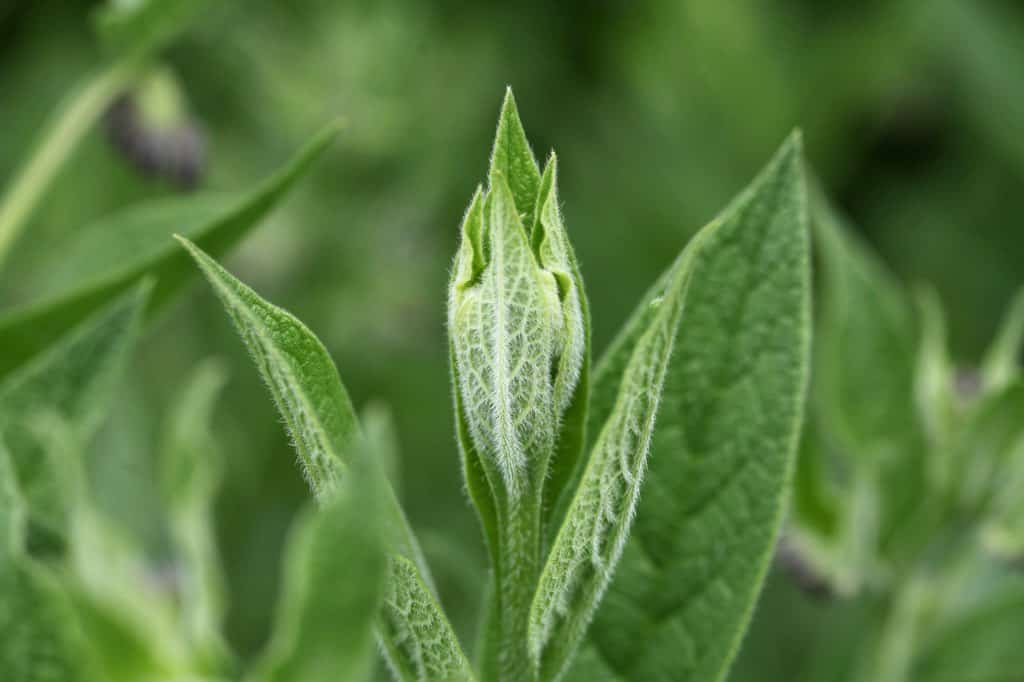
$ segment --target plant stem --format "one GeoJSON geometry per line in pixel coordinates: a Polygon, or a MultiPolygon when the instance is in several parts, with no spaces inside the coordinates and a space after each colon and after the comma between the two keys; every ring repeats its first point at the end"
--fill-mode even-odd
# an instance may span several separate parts
{"type": "Polygon", "coordinates": [[[0,204],[0,266],[2,266],[11,248],[23,229],[28,218],[59,171],[86,133],[112,101],[139,72],[136,60],[115,62],[84,80],[69,93],[51,116],[30,156],[7,190],[0,204]]]}

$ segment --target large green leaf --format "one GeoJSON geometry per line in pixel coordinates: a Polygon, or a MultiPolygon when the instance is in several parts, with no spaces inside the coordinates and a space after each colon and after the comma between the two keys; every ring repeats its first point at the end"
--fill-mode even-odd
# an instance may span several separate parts
{"type": "MultiPolygon", "coordinates": [[[[715,221],[694,260],[683,318],[668,372],[637,517],[614,580],[597,612],[583,660],[593,666],[598,660],[612,680],[722,680],[746,627],[770,560],[788,494],[803,408],[809,348],[809,261],[805,190],[799,138],[794,135],[750,187],[715,221]]],[[[657,287],[653,288],[594,372],[594,423],[601,423],[620,381],[623,358],[636,343],[657,287]]],[[[593,679],[571,671],[570,679],[593,679]]]]}
{"type": "MultiPolygon", "coordinates": [[[[317,337],[291,314],[265,301],[187,239],[179,238],[199,265],[234,322],[268,387],[291,435],[309,483],[317,500],[323,502],[331,498],[345,472],[353,465],[360,433],[358,421],[335,365],[317,337]]],[[[389,660],[393,669],[404,674],[402,679],[424,679],[424,671],[446,669],[452,660],[466,660],[462,652],[436,646],[436,642],[405,640],[427,635],[418,624],[428,616],[432,624],[431,637],[458,645],[451,627],[427,586],[430,578],[422,554],[395,495],[388,486],[382,514],[387,547],[392,553],[384,603],[415,604],[416,608],[383,608],[389,627],[379,629],[385,650],[390,656],[409,657],[389,660]],[[438,656],[420,662],[417,655],[438,656]]]]}
{"type": "Polygon", "coordinates": [[[269,213],[323,152],[336,134],[337,126],[333,125],[316,136],[288,163],[253,191],[234,198],[218,197],[185,198],[132,208],[93,226],[61,253],[59,262],[66,263],[69,254],[74,256],[74,265],[55,265],[58,276],[72,284],[74,288],[0,317],[0,333],[5,351],[0,358],[0,379],[51,344],[68,329],[149,274],[157,277],[146,315],[154,314],[188,281],[192,273],[187,257],[172,243],[171,234],[184,233],[212,254],[220,256],[231,248],[269,213]]]}

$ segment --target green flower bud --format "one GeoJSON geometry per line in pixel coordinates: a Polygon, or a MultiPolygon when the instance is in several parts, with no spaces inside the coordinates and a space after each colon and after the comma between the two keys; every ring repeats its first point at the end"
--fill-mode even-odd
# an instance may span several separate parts
{"type": "Polygon", "coordinates": [[[542,176],[527,143],[510,93],[502,112],[492,159],[488,191],[477,190],[462,224],[462,240],[455,261],[449,297],[449,325],[457,383],[469,435],[486,471],[499,475],[506,493],[515,499],[529,489],[535,493],[543,483],[549,460],[556,446],[562,419],[578,385],[586,348],[586,326],[578,275],[559,211],[556,186],[556,162],[553,155],[542,176]]]}

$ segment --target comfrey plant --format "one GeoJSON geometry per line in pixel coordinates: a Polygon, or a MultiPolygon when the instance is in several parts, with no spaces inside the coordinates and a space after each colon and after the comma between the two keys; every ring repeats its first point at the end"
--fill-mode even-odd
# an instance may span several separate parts
{"type": "MultiPolygon", "coordinates": [[[[603,357],[591,368],[589,311],[581,274],[561,217],[555,155],[539,170],[509,92],[500,117],[486,189],[478,188],[466,212],[450,284],[448,317],[457,430],[468,496],[478,512],[491,559],[490,589],[481,622],[476,665],[471,664],[434,595],[428,568],[394,495],[387,493],[383,511],[388,559],[381,607],[373,629],[396,680],[715,680],[723,678],[744,630],[770,558],[784,508],[802,412],[809,341],[809,273],[805,197],[798,137],[791,138],[755,182],[689,244],[647,293],[603,357]]],[[[299,321],[264,301],[183,238],[233,319],[282,412],[316,499],[327,505],[356,462],[361,428],[338,374],[323,347],[299,321]]]]}
{"type": "Polygon", "coordinates": [[[396,680],[516,681],[581,680],[722,680],[736,654],[773,553],[791,483],[804,400],[809,348],[808,226],[799,137],[791,138],[754,182],[688,244],[639,302],[615,339],[592,366],[588,301],[559,207],[556,157],[537,167],[509,93],[502,110],[486,189],[478,189],[465,215],[448,295],[455,424],[468,497],[478,512],[492,565],[473,663],[449,623],[418,541],[379,465],[386,449],[374,420],[360,419],[325,348],[301,322],[258,296],[214,261],[262,218],[322,151],[333,133],[320,135],[287,166],[247,195],[215,201],[198,197],[126,210],[67,248],[76,288],[0,318],[0,647],[1,679],[88,682],[330,682],[372,679],[378,651],[396,680]],[[251,664],[235,657],[222,633],[225,596],[211,522],[211,509],[222,471],[208,426],[222,371],[204,364],[187,387],[166,428],[158,476],[167,547],[159,562],[112,520],[84,449],[108,408],[116,376],[141,327],[186,281],[187,257],[164,239],[173,226],[220,298],[251,353],[286,424],[313,494],[314,508],[300,515],[284,558],[283,587],[269,645],[251,664]]]}

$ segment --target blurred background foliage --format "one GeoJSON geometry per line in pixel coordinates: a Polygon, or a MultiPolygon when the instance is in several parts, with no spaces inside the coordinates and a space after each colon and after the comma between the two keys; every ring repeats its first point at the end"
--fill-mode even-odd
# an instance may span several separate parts
{"type": "MultiPolygon", "coordinates": [[[[695,231],[747,182],[794,126],[804,129],[808,160],[829,193],[902,280],[933,283],[948,311],[953,357],[966,365],[978,358],[1024,271],[1021,264],[1024,164],[1024,5],[1013,0],[902,0],[824,1],[613,0],[560,2],[253,0],[218,4],[165,55],[206,146],[199,190],[237,190],[267,175],[322,124],[341,116],[346,128],[327,156],[278,211],[227,262],[237,275],[306,322],[326,342],[357,404],[390,407],[397,429],[399,490],[439,577],[444,601],[469,642],[484,559],[475,520],[461,488],[448,383],[443,293],[460,217],[486,162],[504,84],[512,84],[538,156],[555,147],[560,155],[566,221],[583,268],[594,313],[595,348],[599,353],[644,290],[695,231]]],[[[153,471],[162,419],[188,370],[210,354],[223,357],[232,374],[214,423],[229,471],[216,514],[231,590],[229,636],[242,653],[255,651],[264,641],[277,587],[282,543],[291,517],[308,495],[278,418],[213,295],[198,286],[150,328],[92,459],[119,517],[158,553],[163,538],[153,509],[153,471]]],[[[0,0],[0,178],[10,178],[48,114],[73,84],[97,66],[101,55],[89,22],[94,2],[35,3],[0,0]]],[[[4,308],[36,300],[60,274],[62,243],[96,219],[134,202],[184,191],[173,183],[139,174],[100,127],[92,131],[47,195],[9,261],[0,290],[4,308]]],[[[856,630],[858,611],[817,603],[773,575],[733,680],[795,679],[813,669],[808,653],[817,635],[856,630]]]]}

